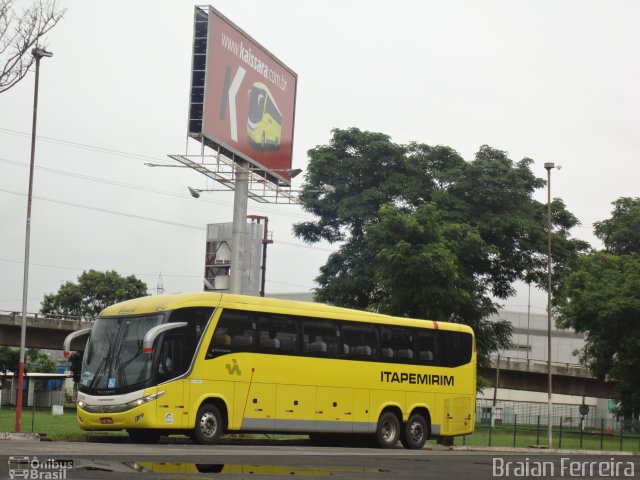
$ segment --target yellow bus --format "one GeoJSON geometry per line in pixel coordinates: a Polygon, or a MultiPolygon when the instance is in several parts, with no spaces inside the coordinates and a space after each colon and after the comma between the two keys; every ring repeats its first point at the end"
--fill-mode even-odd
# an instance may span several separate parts
{"type": "Polygon", "coordinates": [[[395,317],[313,303],[206,292],[149,296],[116,304],[102,311],[92,328],[74,332],[64,340],[65,355],[72,349],[81,350],[81,340],[89,335],[84,349],[77,401],[77,419],[83,430],[127,430],[133,442],[155,442],[161,435],[186,434],[199,444],[215,444],[224,432],[309,434],[314,441],[325,441],[351,433],[351,438],[374,440],[380,448],[392,448],[399,440],[407,449],[420,449],[428,438],[470,434],[475,426],[476,356],[473,330],[465,325],[395,317]]]}
{"type": "Polygon", "coordinates": [[[282,136],[282,115],[275,101],[266,85],[257,81],[248,92],[248,111],[247,130],[249,142],[255,147],[266,149],[269,145],[275,149],[279,149],[282,136]]]}

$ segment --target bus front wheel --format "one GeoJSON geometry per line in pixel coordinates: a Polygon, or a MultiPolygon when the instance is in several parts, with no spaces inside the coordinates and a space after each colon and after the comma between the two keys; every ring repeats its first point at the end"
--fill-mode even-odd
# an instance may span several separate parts
{"type": "Polygon", "coordinates": [[[222,416],[218,407],[210,403],[204,403],[199,409],[196,417],[196,421],[193,436],[194,441],[199,444],[212,445],[216,443],[221,435],[223,426],[222,416]]]}
{"type": "Polygon", "coordinates": [[[403,429],[400,440],[403,446],[408,449],[421,449],[424,445],[427,439],[428,433],[428,428],[424,416],[418,413],[414,413],[409,418],[403,429]]]}
{"type": "Polygon", "coordinates": [[[376,439],[379,447],[384,448],[392,448],[397,444],[400,434],[400,423],[397,416],[388,410],[381,415],[378,421],[376,432],[376,439]]]}

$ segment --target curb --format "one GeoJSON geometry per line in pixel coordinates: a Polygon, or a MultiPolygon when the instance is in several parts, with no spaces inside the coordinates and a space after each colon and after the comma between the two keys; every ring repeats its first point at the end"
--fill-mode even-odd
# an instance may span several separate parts
{"type": "Polygon", "coordinates": [[[37,433],[26,433],[4,432],[0,432],[0,440],[26,441],[41,441],[41,436],[37,433]]]}
{"type": "Polygon", "coordinates": [[[543,455],[547,454],[588,455],[613,456],[634,456],[638,454],[628,451],[610,451],[590,450],[568,449],[531,448],[519,448],[497,447],[483,447],[457,446],[452,449],[458,451],[477,451],[503,453],[530,453],[543,455]]]}

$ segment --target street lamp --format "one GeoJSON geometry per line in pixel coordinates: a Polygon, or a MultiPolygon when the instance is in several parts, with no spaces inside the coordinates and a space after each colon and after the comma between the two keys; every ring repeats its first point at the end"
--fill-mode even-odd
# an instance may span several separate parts
{"type": "Polygon", "coordinates": [[[551,171],[554,167],[560,169],[560,166],[556,167],[554,163],[548,162],[543,165],[547,172],[547,241],[547,263],[548,285],[548,303],[547,307],[548,323],[547,349],[548,357],[548,447],[552,448],[552,368],[551,355],[552,351],[551,336],[552,321],[551,294],[552,248],[552,233],[551,210],[551,171]]]}
{"type": "Polygon", "coordinates": [[[25,350],[26,342],[26,320],[28,289],[29,258],[30,246],[31,214],[33,183],[35,151],[38,97],[39,81],[39,67],[41,58],[46,57],[51,57],[54,55],[43,48],[37,46],[30,51],[36,62],[32,128],[31,149],[28,193],[26,227],[25,252],[23,282],[23,291],[20,348],[17,397],[15,427],[15,432],[20,432],[23,390],[25,350]]]}

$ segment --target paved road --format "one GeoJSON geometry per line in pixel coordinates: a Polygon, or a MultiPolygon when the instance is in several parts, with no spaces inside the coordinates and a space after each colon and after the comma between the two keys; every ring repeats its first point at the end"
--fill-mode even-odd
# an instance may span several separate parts
{"type": "Polygon", "coordinates": [[[566,453],[541,455],[533,452],[474,452],[463,450],[431,450],[409,451],[401,448],[386,450],[363,448],[325,447],[277,442],[269,445],[253,444],[229,444],[210,447],[187,444],[136,445],[123,443],[10,441],[0,441],[0,478],[13,478],[70,479],[171,479],[222,478],[239,479],[260,477],[268,480],[294,477],[334,479],[446,479],[451,480],[505,478],[544,478],[538,471],[547,478],[638,478],[640,474],[640,460],[638,456],[590,456],[566,453]]]}

